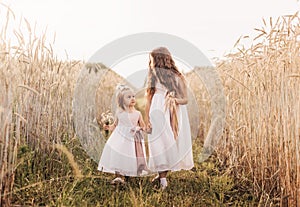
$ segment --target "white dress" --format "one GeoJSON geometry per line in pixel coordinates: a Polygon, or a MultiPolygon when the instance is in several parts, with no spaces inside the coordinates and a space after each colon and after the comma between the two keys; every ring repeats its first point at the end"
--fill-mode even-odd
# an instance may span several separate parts
{"type": "Polygon", "coordinates": [[[146,173],[147,168],[146,163],[145,154],[146,156],[144,141],[140,131],[135,131],[138,125],[138,121],[141,114],[138,110],[131,112],[126,112],[124,111],[117,114],[118,124],[108,139],[105,145],[99,162],[98,169],[99,171],[111,173],[118,173],[122,175],[129,176],[133,176],[144,175],[141,173],[146,173]],[[143,157],[137,158],[136,142],[135,138],[139,132],[139,142],[141,146],[143,153],[143,157]]]}
{"type": "Polygon", "coordinates": [[[156,91],[152,99],[150,109],[149,111],[150,121],[152,125],[152,133],[148,135],[149,153],[149,161],[148,166],[151,171],[155,172],[164,171],[169,171],[188,170],[194,167],[192,149],[192,141],[189,120],[186,105],[179,105],[177,112],[178,122],[178,126],[179,130],[177,139],[175,139],[170,123],[170,114],[169,110],[164,110],[165,98],[167,91],[163,85],[157,82],[156,87],[156,91]]]}

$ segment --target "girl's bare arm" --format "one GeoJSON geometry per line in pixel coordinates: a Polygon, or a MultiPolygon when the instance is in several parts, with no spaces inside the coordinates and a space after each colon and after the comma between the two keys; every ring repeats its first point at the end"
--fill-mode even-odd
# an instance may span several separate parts
{"type": "Polygon", "coordinates": [[[183,92],[183,96],[179,98],[180,97],[175,98],[175,103],[177,104],[184,105],[188,103],[188,98],[187,91],[186,80],[185,82],[184,78],[180,78],[178,82],[180,88],[181,88],[183,92]]]}
{"type": "Polygon", "coordinates": [[[139,125],[142,129],[143,130],[145,131],[146,130],[146,126],[141,113],[140,112],[139,120],[138,121],[139,125]]]}
{"type": "Polygon", "coordinates": [[[147,97],[146,99],[145,112],[145,122],[148,128],[149,123],[151,126],[150,121],[149,114],[151,103],[151,99],[147,97]]]}

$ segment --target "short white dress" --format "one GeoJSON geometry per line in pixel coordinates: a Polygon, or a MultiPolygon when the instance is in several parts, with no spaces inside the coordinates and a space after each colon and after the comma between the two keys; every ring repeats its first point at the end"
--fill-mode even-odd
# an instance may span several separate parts
{"type": "Polygon", "coordinates": [[[125,176],[139,176],[147,174],[147,169],[146,154],[144,140],[141,130],[137,130],[138,128],[138,121],[141,114],[139,111],[135,110],[134,112],[129,112],[123,111],[117,114],[118,124],[108,139],[105,145],[99,162],[98,169],[99,171],[111,173],[118,173],[125,176]]]}
{"type": "Polygon", "coordinates": [[[149,155],[149,159],[148,166],[150,170],[154,172],[167,171],[189,170],[194,166],[192,150],[192,141],[189,120],[186,105],[179,105],[177,109],[178,129],[179,127],[178,136],[176,140],[171,127],[170,120],[170,114],[169,109],[165,110],[165,99],[167,91],[165,87],[162,84],[158,83],[156,85],[156,91],[152,98],[151,104],[149,112],[150,121],[152,125],[152,133],[148,135],[149,155]]]}

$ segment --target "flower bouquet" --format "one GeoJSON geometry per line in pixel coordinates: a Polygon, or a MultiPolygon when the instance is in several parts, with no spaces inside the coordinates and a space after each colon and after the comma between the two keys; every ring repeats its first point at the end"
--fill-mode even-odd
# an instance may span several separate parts
{"type": "MultiPolygon", "coordinates": [[[[102,125],[110,125],[114,123],[114,117],[112,113],[108,110],[108,111],[102,113],[99,118],[98,120],[98,124],[102,127],[104,126],[102,125]]],[[[109,133],[109,130],[106,130],[105,128],[104,133],[105,131],[105,136],[107,137],[109,133]]]]}

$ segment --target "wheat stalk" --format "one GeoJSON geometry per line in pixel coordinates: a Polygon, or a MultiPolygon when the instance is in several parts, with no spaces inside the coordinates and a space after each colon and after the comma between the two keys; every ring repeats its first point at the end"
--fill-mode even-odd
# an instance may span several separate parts
{"type": "Polygon", "coordinates": [[[68,159],[69,163],[71,166],[73,170],[74,176],[77,178],[82,178],[83,176],[81,172],[77,163],[75,162],[73,154],[63,145],[59,144],[55,144],[54,147],[65,154],[68,159]]]}

